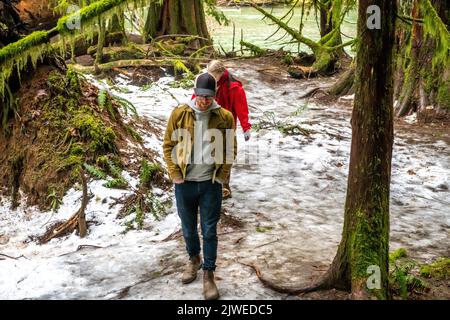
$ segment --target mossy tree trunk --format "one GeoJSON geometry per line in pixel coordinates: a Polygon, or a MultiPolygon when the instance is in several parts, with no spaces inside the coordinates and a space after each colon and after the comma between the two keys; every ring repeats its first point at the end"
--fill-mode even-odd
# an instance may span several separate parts
{"type": "Polygon", "coordinates": [[[161,6],[156,3],[149,6],[148,13],[145,28],[145,38],[155,38],[162,35],[193,35],[202,37],[198,39],[198,45],[205,45],[210,44],[210,36],[206,24],[203,4],[203,0],[164,0],[161,6]]]}
{"type": "Polygon", "coordinates": [[[320,21],[320,32],[322,39],[328,35],[332,34],[333,31],[337,30],[334,35],[333,44],[338,45],[342,43],[342,39],[340,31],[341,17],[343,4],[342,0],[330,0],[322,2],[317,2],[317,6],[319,7],[320,21]]]}
{"type": "Polygon", "coordinates": [[[122,43],[125,44],[128,42],[127,36],[125,28],[125,19],[123,11],[119,14],[114,16],[111,21],[109,26],[108,27],[108,33],[114,33],[121,34],[122,36],[122,43]]]}
{"type": "MultiPolygon", "coordinates": [[[[396,113],[400,117],[416,112],[420,118],[426,109],[430,105],[439,111],[440,110],[450,111],[450,73],[449,69],[450,61],[448,57],[448,47],[443,49],[447,51],[447,58],[438,62],[434,61],[436,54],[439,54],[438,38],[427,36],[424,23],[428,23],[426,16],[430,14],[419,0],[414,0],[411,15],[413,19],[411,27],[407,26],[399,29],[399,42],[403,44],[400,50],[397,63],[397,73],[395,98],[398,102],[396,113]],[[410,46],[406,43],[409,34],[410,40],[410,46]]],[[[438,17],[428,17],[432,19],[440,19],[447,29],[449,28],[449,19],[448,14],[450,10],[450,2],[445,0],[431,0],[429,1],[438,17]]]]}
{"type": "Polygon", "coordinates": [[[99,18],[98,21],[99,30],[98,35],[97,50],[96,54],[96,58],[95,62],[98,64],[102,63],[103,57],[103,49],[105,41],[106,29],[105,25],[105,21],[99,18]]]}
{"type": "Polygon", "coordinates": [[[389,203],[392,149],[393,139],[393,61],[392,56],[395,32],[396,1],[387,0],[359,0],[358,35],[360,40],[357,55],[356,78],[356,90],[354,107],[352,117],[352,139],[344,224],[341,242],[336,255],[327,275],[329,283],[338,288],[350,289],[354,299],[375,297],[388,298],[389,203]],[[381,10],[381,29],[370,30],[366,27],[367,9],[371,5],[378,5],[381,10]],[[374,288],[367,285],[372,279],[376,280],[374,288]]]}
{"type": "Polygon", "coordinates": [[[327,73],[334,70],[336,63],[342,56],[343,48],[353,43],[353,41],[341,44],[340,26],[342,10],[342,0],[335,0],[331,9],[331,19],[334,29],[323,37],[318,41],[315,41],[304,36],[300,33],[289,26],[283,21],[255,4],[251,3],[251,6],[257,10],[288,33],[293,39],[307,46],[312,50],[315,57],[315,61],[312,66],[312,72],[320,74],[327,73]]]}

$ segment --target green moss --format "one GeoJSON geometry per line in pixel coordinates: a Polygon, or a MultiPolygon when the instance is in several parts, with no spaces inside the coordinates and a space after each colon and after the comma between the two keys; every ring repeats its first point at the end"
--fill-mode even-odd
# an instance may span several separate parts
{"type": "Polygon", "coordinates": [[[447,80],[439,86],[437,96],[437,101],[439,105],[444,107],[448,109],[450,109],[450,80],[447,80]]]}
{"type": "MultiPolygon", "coordinates": [[[[380,268],[381,274],[381,289],[370,289],[371,292],[380,299],[386,299],[389,295],[387,289],[388,273],[387,275],[388,265],[389,227],[388,200],[387,192],[381,185],[377,185],[368,190],[372,197],[365,207],[348,214],[355,215],[351,219],[352,227],[347,240],[348,242],[347,252],[351,273],[352,282],[365,281],[369,278],[368,268],[371,266],[376,266],[380,268]]],[[[365,170],[370,176],[372,171],[376,171],[376,167],[372,164],[365,170]]]]}
{"type": "Polygon", "coordinates": [[[100,167],[104,169],[107,169],[108,167],[108,157],[103,155],[103,156],[98,157],[96,161],[96,164],[100,167]]]}
{"type": "Polygon", "coordinates": [[[88,6],[81,9],[79,11],[63,17],[59,20],[57,26],[58,30],[62,33],[75,33],[77,32],[76,28],[72,28],[73,22],[79,20],[81,25],[87,24],[100,15],[105,12],[112,9],[117,6],[123,3],[127,2],[127,0],[105,0],[99,1],[93,3],[88,6]]]}
{"type": "Polygon", "coordinates": [[[359,211],[356,215],[362,215],[355,227],[356,227],[354,231],[351,235],[350,242],[352,245],[350,256],[352,272],[352,277],[356,278],[360,277],[367,278],[367,268],[372,265],[378,266],[381,268],[383,264],[381,253],[386,249],[386,253],[388,242],[385,234],[374,233],[374,230],[382,230],[384,224],[379,214],[373,213],[371,218],[359,211]]]}
{"type": "Polygon", "coordinates": [[[406,249],[402,248],[400,248],[389,254],[389,260],[390,262],[394,262],[399,259],[402,258],[407,257],[407,254],[406,249]]]}
{"type": "Polygon", "coordinates": [[[266,54],[267,52],[267,50],[259,47],[253,44],[242,40],[241,42],[240,40],[240,45],[246,48],[250,51],[253,56],[262,56],[266,54]]]}
{"type": "Polygon", "coordinates": [[[7,60],[12,59],[18,56],[22,55],[23,52],[32,48],[35,46],[49,41],[48,36],[46,31],[36,31],[16,42],[10,44],[0,49],[0,64],[7,60]]]}
{"type": "Polygon", "coordinates": [[[269,226],[258,226],[256,229],[257,232],[264,233],[269,231],[273,229],[273,227],[269,226]]]}
{"type": "Polygon", "coordinates": [[[0,49],[0,98],[4,96],[5,84],[8,80],[15,66],[18,71],[20,80],[20,73],[30,60],[35,68],[38,60],[42,59],[44,54],[52,47],[60,49],[62,56],[65,56],[66,46],[66,42],[73,43],[74,37],[80,34],[85,34],[88,40],[93,38],[95,31],[97,31],[96,22],[100,19],[105,22],[111,20],[114,15],[123,11],[125,6],[128,10],[132,7],[143,7],[147,1],[145,0],[101,0],[92,3],[79,11],[61,18],[54,29],[47,31],[36,31],[16,42],[10,44],[0,49]],[[58,32],[62,38],[58,43],[49,45],[50,36],[54,36],[58,32]],[[74,25],[73,21],[80,21],[81,30],[74,25]]]}
{"type": "Polygon", "coordinates": [[[85,151],[82,144],[80,143],[75,143],[71,145],[69,152],[70,155],[81,155],[85,154],[85,151]]]}
{"type": "Polygon", "coordinates": [[[446,258],[442,257],[438,259],[434,262],[434,263],[422,265],[420,269],[420,274],[425,277],[431,277],[439,279],[447,279],[450,275],[450,258],[446,258]]]}
{"type": "Polygon", "coordinates": [[[72,126],[76,129],[78,129],[81,137],[83,139],[90,142],[89,149],[93,152],[109,151],[113,151],[115,147],[116,134],[112,128],[105,125],[99,117],[96,117],[87,111],[89,107],[83,107],[80,111],[76,112],[72,121],[72,126]]]}
{"type": "Polygon", "coordinates": [[[57,172],[58,171],[64,170],[71,167],[77,167],[82,166],[82,165],[84,162],[84,157],[81,155],[69,155],[70,156],[63,158],[61,161],[61,165],[57,168],[57,172]]]}
{"type": "Polygon", "coordinates": [[[66,75],[66,82],[68,90],[69,90],[74,93],[79,94],[81,93],[81,88],[77,73],[71,68],[68,68],[66,75]]]}
{"type": "Polygon", "coordinates": [[[16,68],[20,79],[20,73],[28,63],[30,61],[35,68],[38,60],[42,58],[48,47],[48,42],[49,40],[46,31],[36,31],[25,37],[0,49],[0,98],[4,97],[5,86],[15,66],[16,68]]]}

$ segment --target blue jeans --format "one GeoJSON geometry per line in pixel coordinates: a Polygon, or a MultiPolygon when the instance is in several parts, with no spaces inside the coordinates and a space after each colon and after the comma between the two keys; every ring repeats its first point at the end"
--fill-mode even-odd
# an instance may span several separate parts
{"type": "Polygon", "coordinates": [[[199,182],[187,181],[181,184],[175,184],[175,195],[177,204],[178,214],[181,220],[183,235],[189,256],[192,257],[200,254],[200,244],[197,227],[198,208],[200,208],[200,219],[203,241],[203,270],[214,271],[216,267],[217,249],[217,224],[220,218],[222,198],[222,185],[216,182],[214,184],[210,181],[199,182]]]}

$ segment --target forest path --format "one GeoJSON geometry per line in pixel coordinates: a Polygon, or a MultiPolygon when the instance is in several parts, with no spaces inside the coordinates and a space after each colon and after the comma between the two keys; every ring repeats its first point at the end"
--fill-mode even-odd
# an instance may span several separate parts
{"type": "MultiPolygon", "coordinates": [[[[243,142],[242,131],[238,132],[238,160],[232,171],[231,183],[233,198],[224,201],[225,215],[219,226],[219,245],[216,278],[222,299],[346,298],[346,294],[334,291],[319,292],[299,297],[292,297],[277,293],[263,286],[252,269],[242,264],[253,263],[259,267],[264,275],[284,285],[308,284],[325,272],[335,253],[341,236],[351,137],[351,97],[321,105],[298,100],[310,88],[330,85],[335,79],[315,79],[300,81],[289,78],[276,67],[270,67],[263,58],[229,62],[230,70],[245,83],[253,125],[262,120],[283,125],[296,124],[313,132],[310,136],[298,135],[284,135],[276,128],[254,131],[250,142],[243,142]]],[[[37,232],[51,215],[38,215],[26,208],[21,212],[4,212],[4,219],[0,221],[0,240],[9,238],[0,243],[0,252],[17,257],[24,254],[27,258],[0,260],[0,298],[95,299],[203,299],[201,275],[191,284],[183,286],[180,281],[182,269],[187,259],[175,208],[161,221],[148,230],[132,231],[122,235],[115,219],[116,208],[111,210],[101,201],[91,201],[87,210],[87,218],[98,222],[91,225],[88,237],[80,240],[76,235],[54,240],[43,246],[23,241],[27,236],[37,232]],[[98,245],[76,250],[80,244],[98,245]]],[[[449,181],[450,173],[449,128],[423,128],[402,122],[397,124],[393,161],[391,199],[391,251],[399,247],[405,247],[412,257],[424,260],[449,255],[450,200],[449,181]]],[[[150,92],[121,94],[136,105],[139,113],[163,129],[174,102],[165,92],[150,92]]],[[[101,182],[93,181],[89,187],[98,197],[115,196],[115,191],[101,189],[101,182]]],[[[72,213],[79,203],[79,191],[74,191],[63,200],[71,208],[67,212],[72,213]]],[[[190,90],[166,89],[181,100],[191,94],[190,90]]],[[[160,136],[152,141],[154,148],[161,151],[160,136]]],[[[0,210],[7,210],[8,201],[3,201],[0,210]]]]}
{"type": "MultiPolygon", "coordinates": [[[[229,65],[233,73],[242,80],[246,89],[253,125],[262,120],[266,122],[296,125],[316,132],[308,137],[303,135],[284,135],[276,128],[254,131],[250,142],[244,142],[240,128],[238,132],[238,159],[232,170],[231,183],[233,198],[224,201],[224,208],[228,218],[222,220],[219,228],[218,281],[223,299],[283,299],[288,297],[264,288],[252,269],[241,263],[254,263],[268,277],[285,286],[309,283],[324,273],[335,254],[341,235],[351,137],[351,96],[324,106],[297,99],[311,88],[330,85],[335,79],[312,79],[308,81],[294,81],[276,67],[268,67],[265,59],[235,62],[229,65]]],[[[449,185],[450,137],[448,128],[441,131],[433,129],[414,130],[414,126],[403,122],[398,124],[393,160],[391,219],[391,250],[404,246],[412,257],[423,259],[448,256],[450,214],[446,209],[449,203],[449,185]],[[437,138],[430,133],[439,133],[437,138]]],[[[130,298],[149,296],[155,298],[166,298],[163,288],[179,286],[180,271],[154,280],[130,291],[130,298]]],[[[171,298],[201,298],[202,281],[198,280],[171,293],[171,298]]],[[[186,259],[183,240],[179,238],[178,250],[169,254],[169,259],[181,267],[186,259]]],[[[345,298],[345,294],[334,291],[308,294],[302,298],[345,298]]]]}

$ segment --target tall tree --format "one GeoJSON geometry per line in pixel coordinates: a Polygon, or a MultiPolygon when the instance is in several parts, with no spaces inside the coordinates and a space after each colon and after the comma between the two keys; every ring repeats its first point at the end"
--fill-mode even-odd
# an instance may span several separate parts
{"type": "Polygon", "coordinates": [[[389,201],[393,136],[393,52],[395,33],[395,21],[397,12],[396,1],[386,0],[360,0],[358,16],[358,45],[356,71],[356,90],[352,121],[352,138],[350,164],[342,239],[336,256],[328,272],[327,281],[335,286],[351,290],[355,298],[363,298],[374,294],[382,298],[389,298],[388,285],[389,214],[389,201]],[[381,20],[381,29],[368,29],[368,6],[377,6],[381,11],[375,11],[373,18],[381,20]],[[368,290],[368,281],[369,276],[376,281],[374,290],[368,290]]]}
{"type": "Polygon", "coordinates": [[[388,279],[389,217],[389,203],[393,133],[393,51],[395,35],[395,22],[397,11],[396,1],[388,0],[360,0],[358,14],[358,40],[355,75],[356,91],[352,119],[352,137],[349,172],[342,238],[336,255],[329,269],[322,279],[312,286],[296,288],[288,288],[274,284],[261,276],[259,271],[254,267],[263,283],[280,292],[292,293],[309,292],[314,290],[334,288],[351,291],[354,299],[377,297],[382,299],[389,298],[388,279]],[[370,17],[380,20],[380,29],[370,29],[367,23],[370,17]],[[379,8],[372,17],[368,12],[374,8],[379,8]]]}
{"type": "Polygon", "coordinates": [[[154,38],[163,35],[194,35],[199,37],[199,44],[204,45],[210,43],[210,36],[207,28],[203,3],[203,0],[165,0],[160,3],[153,3],[149,6],[145,29],[146,38],[154,38]]]}
{"type": "Polygon", "coordinates": [[[403,0],[402,14],[400,17],[403,23],[398,30],[398,41],[402,44],[399,48],[399,53],[397,59],[397,74],[395,96],[398,101],[397,115],[404,116],[416,111],[420,117],[427,106],[432,105],[443,110],[450,111],[450,55],[449,51],[450,39],[449,29],[450,25],[449,13],[450,9],[450,2],[445,0],[403,0]]]}

